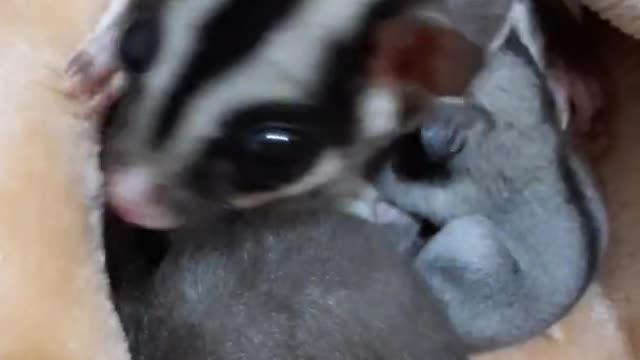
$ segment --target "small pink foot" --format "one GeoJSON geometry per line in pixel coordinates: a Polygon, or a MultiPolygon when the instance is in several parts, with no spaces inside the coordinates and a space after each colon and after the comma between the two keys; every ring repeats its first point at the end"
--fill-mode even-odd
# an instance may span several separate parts
{"type": "Polygon", "coordinates": [[[73,99],[87,99],[93,97],[105,87],[115,72],[115,68],[106,64],[102,66],[95,62],[94,57],[88,52],[84,50],[79,50],[70,60],[66,69],[66,74],[69,78],[64,94],[73,99]]]}
{"type": "Polygon", "coordinates": [[[63,90],[67,97],[88,104],[88,115],[99,115],[119,97],[125,84],[124,77],[117,64],[117,38],[124,14],[129,7],[132,0],[107,0],[107,7],[97,23],[93,31],[71,57],[66,68],[67,80],[63,90]]]}
{"type": "Polygon", "coordinates": [[[112,106],[120,97],[125,86],[124,74],[120,73],[116,73],[107,84],[103,87],[101,91],[94,95],[81,117],[89,119],[99,118],[103,116],[108,108],[112,106]]]}
{"type": "Polygon", "coordinates": [[[103,114],[106,109],[120,96],[125,85],[124,74],[120,72],[116,65],[114,50],[114,37],[112,31],[106,31],[93,36],[86,41],[84,45],[77,50],[68,62],[65,72],[68,78],[63,90],[67,97],[87,104],[87,108],[81,116],[92,118],[103,114]]]}

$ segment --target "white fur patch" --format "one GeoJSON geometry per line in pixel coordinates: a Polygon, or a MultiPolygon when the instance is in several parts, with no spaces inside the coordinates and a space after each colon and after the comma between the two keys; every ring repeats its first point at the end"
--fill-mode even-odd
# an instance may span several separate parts
{"type": "Polygon", "coordinates": [[[555,100],[557,116],[561,129],[566,130],[569,125],[571,112],[570,111],[570,104],[569,95],[567,89],[563,86],[561,84],[558,79],[554,79],[553,77],[550,77],[548,83],[553,99],[555,100]]]}
{"type": "Polygon", "coordinates": [[[359,118],[362,119],[360,132],[363,137],[375,137],[391,133],[395,129],[399,127],[398,122],[400,118],[400,106],[399,101],[394,91],[388,87],[371,87],[362,95],[358,109],[359,111],[359,118]]]}
{"type": "Polygon", "coordinates": [[[488,47],[489,51],[494,51],[498,49],[505,41],[513,27],[513,20],[511,15],[514,10],[512,5],[510,12],[505,18],[504,22],[500,29],[496,33],[496,34],[490,43],[488,47]]]}
{"type": "Polygon", "coordinates": [[[466,101],[464,97],[456,96],[444,96],[438,98],[438,102],[445,103],[443,104],[458,105],[464,105],[466,101]]]}
{"type": "Polygon", "coordinates": [[[116,188],[120,198],[130,202],[141,202],[148,194],[154,182],[154,177],[149,169],[142,167],[133,167],[121,172],[116,172],[110,180],[110,187],[116,188]]]}
{"type": "Polygon", "coordinates": [[[157,180],[153,173],[150,169],[143,167],[131,167],[112,174],[107,183],[107,198],[120,216],[127,221],[151,229],[169,229],[177,227],[182,222],[177,215],[172,212],[166,205],[160,202],[156,195],[157,180]]]}
{"type": "Polygon", "coordinates": [[[109,0],[107,3],[107,7],[106,9],[99,19],[97,24],[93,31],[93,35],[96,35],[102,33],[108,29],[114,27],[114,25],[118,23],[124,13],[129,6],[132,0],[109,0]]]}

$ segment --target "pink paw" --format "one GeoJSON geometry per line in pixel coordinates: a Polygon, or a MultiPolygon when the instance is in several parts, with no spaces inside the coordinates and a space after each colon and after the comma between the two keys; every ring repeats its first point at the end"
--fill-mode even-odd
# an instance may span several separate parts
{"type": "Polygon", "coordinates": [[[67,79],[64,89],[65,96],[88,104],[87,116],[100,115],[119,97],[125,84],[123,75],[119,70],[116,64],[114,52],[114,37],[109,33],[103,33],[87,40],[83,46],[75,52],[67,64],[65,71],[67,79]]]}
{"type": "Polygon", "coordinates": [[[69,82],[65,90],[65,94],[71,98],[84,99],[92,97],[104,87],[114,72],[113,67],[103,67],[97,66],[92,55],[88,52],[84,50],[80,50],[69,60],[65,73],[69,78],[69,82]]]}

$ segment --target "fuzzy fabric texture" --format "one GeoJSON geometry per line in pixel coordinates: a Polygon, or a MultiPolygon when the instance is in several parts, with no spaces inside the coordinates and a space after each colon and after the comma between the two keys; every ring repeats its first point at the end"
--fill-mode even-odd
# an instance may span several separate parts
{"type": "Polygon", "coordinates": [[[628,35],[640,40],[640,0],[582,0],[583,4],[616,27],[628,35]]]}
{"type": "Polygon", "coordinates": [[[89,29],[98,14],[100,3],[82,0],[51,1],[45,0],[5,0],[0,2],[0,113],[0,201],[3,205],[0,211],[0,339],[0,360],[127,360],[128,356],[123,334],[109,298],[100,231],[99,173],[96,166],[96,150],[93,140],[93,127],[71,116],[72,109],[56,89],[62,78],[61,71],[71,51],[89,29]]]}

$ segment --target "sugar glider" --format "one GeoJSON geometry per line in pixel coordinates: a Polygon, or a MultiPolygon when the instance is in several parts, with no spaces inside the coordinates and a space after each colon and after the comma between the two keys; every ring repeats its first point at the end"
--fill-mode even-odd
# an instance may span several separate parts
{"type": "Polygon", "coordinates": [[[428,240],[415,259],[415,265],[428,285],[443,304],[456,330],[471,351],[484,351],[514,344],[541,334],[571,310],[592,280],[605,245],[608,231],[605,208],[588,169],[573,150],[557,120],[560,113],[540,63],[531,33],[536,25],[527,2],[516,1],[509,16],[510,27],[489,56],[486,65],[463,98],[444,98],[426,114],[422,131],[407,136],[396,144],[394,159],[375,178],[380,194],[398,207],[436,226],[439,230],[428,240]]]}
{"type": "Polygon", "coordinates": [[[105,146],[107,198],[118,214],[131,222],[151,228],[172,228],[215,207],[244,208],[317,189],[357,170],[370,155],[404,131],[417,127],[412,114],[434,94],[460,94],[485,58],[482,48],[456,30],[443,14],[436,16],[424,6],[434,3],[427,0],[275,0],[267,6],[258,1],[202,0],[113,0],[95,33],[69,64],[76,80],[72,88],[83,94],[102,93],[106,76],[121,68],[128,80],[111,111],[114,123],[105,146]]]}
{"type": "MultiPolygon", "coordinates": [[[[177,230],[170,235],[171,244],[152,272],[129,267],[122,270],[114,295],[115,303],[128,339],[133,360],[277,359],[394,360],[460,360],[467,359],[461,342],[454,334],[443,311],[412,267],[393,247],[397,236],[406,237],[404,229],[386,227],[334,211],[332,204],[325,205],[317,198],[303,197],[284,205],[278,202],[236,213],[230,213],[194,227],[177,230]]],[[[114,240],[121,245],[132,245],[131,241],[114,240]]]]}

